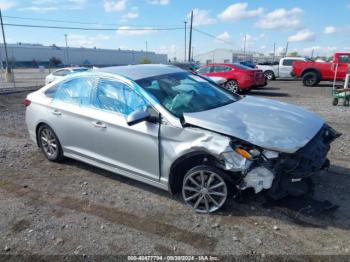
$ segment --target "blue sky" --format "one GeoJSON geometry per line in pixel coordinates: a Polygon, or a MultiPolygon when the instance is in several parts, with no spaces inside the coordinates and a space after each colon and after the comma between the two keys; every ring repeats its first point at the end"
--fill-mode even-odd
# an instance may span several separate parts
{"type": "Polygon", "coordinates": [[[334,1],[318,0],[267,0],[254,1],[206,0],[54,0],[0,0],[5,23],[81,27],[123,29],[124,31],[93,31],[22,28],[6,26],[7,42],[14,43],[19,42],[64,45],[64,34],[68,35],[69,46],[85,47],[114,48],[144,50],[147,41],[149,50],[168,54],[170,58],[176,57],[181,60],[184,56],[184,30],[164,31],[160,30],[126,31],[125,29],[140,28],[152,29],[169,27],[174,28],[183,27],[190,11],[194,9],[195,19],[195,28],[214,36],[210,37],[197,32],[193,33],[194,54],[205,52],[217,48],[242,49],[244,35],[247,39],[247,49],[264,53],[272,52],[274,43],[276,43],[276,49],[281,52],[289,40],[289,51],[297,51],[308,56],[313,48],[316,55],[329,55],[338,50],[350,50],[350,22],[349,18],[350,8],[350,0],[338,0],[334,1]],[[31,20],[22,20],[10,16],[32,18],[87,22],[93,24],[79,24],[31,20]]]}

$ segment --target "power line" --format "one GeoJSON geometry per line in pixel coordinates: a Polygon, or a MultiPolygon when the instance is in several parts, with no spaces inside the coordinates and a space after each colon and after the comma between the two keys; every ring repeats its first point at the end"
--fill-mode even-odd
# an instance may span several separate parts
{"type": "Polygon", "coordinates": [[[221,39],[216,36],[209,33],[205,32],[201,30],[199,30],[195,28],[192,29],[197,32],[207,36],[213,38],[217,40],[225,43],[229,45],[235,46],[236,45],[232,42],[222,39],[221,39]]]}
{"type": "Polygon", "coordinates": [[[104,26],[131,26],[140,27],[144,26],[157,27],[168,27],[179,26],[177,25],[151,25],[145,24],[141,25],[129,24],[128,25],[124,24],[122,24],[105,23],[91,22],[75,21],[69,20],[49,19],[38,18],[28,17],[8,16],[2,16],[5,18],[23,20],[37,21],[50,22],[64,23],[69,24],[69,23],[74,24],[89,25],[104,26]]]}
{"type": "Polygon", "coordinates": [[[55,26],[35,25],[23,24],[19,24],[5,23],[2,25],[16,27],[38,28],[56,29],[73,30],[94,31],[166,31],[183,30],[183,27],[178,27],[158,28],[98,28],[78,27],[73,27],[55,26]]]}

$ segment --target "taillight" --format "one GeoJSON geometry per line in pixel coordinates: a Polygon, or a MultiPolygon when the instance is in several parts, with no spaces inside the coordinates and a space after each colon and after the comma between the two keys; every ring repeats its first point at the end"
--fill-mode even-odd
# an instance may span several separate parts
{"type": "Polygon", "coordinates": [[[23,101],[23,105],[26,107],[28,107],[31,103],[32,102],[28,99],[26,99],[23,101]]]}

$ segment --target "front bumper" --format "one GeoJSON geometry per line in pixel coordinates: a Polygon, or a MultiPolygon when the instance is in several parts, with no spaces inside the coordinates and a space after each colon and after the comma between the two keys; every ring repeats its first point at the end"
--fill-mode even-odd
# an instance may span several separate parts
{"type": "Polygon", "coordinates": [[[327,159],[327,155],[330,149],[331,142],[341,135],[333,129],[325,124],[309,143],[295,153],[291,154],[280,153],[277,158],[269,159],[266,158],[255,161],[250,167],[250,168],[244,177],[242,183],[239,187],[243,189],[250,187],[254,188],[255,192],[257,193],[264,189],[268,189],[270,195],[274,198],[278,198],[283,197],[294,192],[302,192],[307,191],[309,186],[305,184],[306,179],[329,166],[329,160],[327,159]],[[265,171],[260,174],[256,170],[259,169],[265,171]],[[272,180],[271,184],[271,176],[273,176],[272,180]]]}

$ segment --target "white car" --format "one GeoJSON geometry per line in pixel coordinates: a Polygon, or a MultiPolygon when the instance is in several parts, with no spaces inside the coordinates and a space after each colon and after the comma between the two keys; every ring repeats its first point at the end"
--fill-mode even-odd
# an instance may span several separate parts
{"type": "Polygon", "coordinates": [[[83,67],[69,67],[65,68],[62,68],[57,70],[46,76],[45,81],[45,83],[46,85],[58,79],[60,79],[65,76],[68,75],[75,73],[82,72],[89,70],[89,68],[83,67]]]}
{"type": "Polygon", "coordinates": [[[273,65],[258,64],[257,67],[258,69],[263,70],[264,74],[268,80],[274,80],[277,78],[293,78],[292,71],[293,67],[292,66],[294,61],[306,61],[309,59],[302,57],[286,57],[281,59],[277,65],[273,65]]]}

